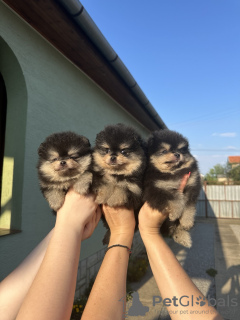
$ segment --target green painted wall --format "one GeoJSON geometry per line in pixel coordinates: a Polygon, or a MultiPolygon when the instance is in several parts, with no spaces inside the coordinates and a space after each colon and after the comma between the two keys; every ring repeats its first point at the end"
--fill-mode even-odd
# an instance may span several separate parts
{"type": "MultiPolygon", "coordinates": [[[[8,121],[7,143],[6,156],[14,158],[14,176],[12,202],[15,203],[12,214],[15,218],[15,226],[20,228],[22,233],[0,237],[0,280],[4,277],[18,265],[22,260],[51,229],[54,225],[54,219],[47,204],[39,190],[36,167],[38,146],[44,140],[46,136],[52,133],[67,130],[72,130],[88,137],[93,145],[96,134],[107,124],[122,122],[136,127],[145,137],[149,132],[135,120],[92,81],[14,13],[0,2],[0,45],[2,49],[0,57],[0,71],[3,75],[7,90],[8,98],[8,112],[11,117],[8,121]],[[18,99],[13,97],[17,94],[18,99]],[[16,145],[17,150],[13,151],[16,145]],[[7,52],[12,52],[8,56],[7,52]],[[18,176],[18,181],[14,178],[18,176]]],[[[81,258],[85,258],[102,248],[101,240],[105,230],[100,223],[93,236],[83,244],[81,258]]]]}

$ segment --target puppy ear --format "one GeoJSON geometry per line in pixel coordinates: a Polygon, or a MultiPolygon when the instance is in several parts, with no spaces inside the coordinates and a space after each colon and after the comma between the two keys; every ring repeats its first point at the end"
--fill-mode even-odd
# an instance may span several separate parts
{"type": "Polygon", "coordinates": [[[147,144],[148,149],[152,147],[154,143],[154,136],[153,135],[149,137],[146,144],[147,144]]]}
{"type": "Polygon", "coordinates": [[[42,143],[41,143],[38,149],[38,154],[41,158],[45,152],[44,144],[42,143]]]}
{"type": "Polygon", "coordinates": [[[84,136],[81,136],[82,140],[81,138],[82,142],[82,143],[86,144],[86,146],[90,147],[91,145],[89,139],[84,136]]]}

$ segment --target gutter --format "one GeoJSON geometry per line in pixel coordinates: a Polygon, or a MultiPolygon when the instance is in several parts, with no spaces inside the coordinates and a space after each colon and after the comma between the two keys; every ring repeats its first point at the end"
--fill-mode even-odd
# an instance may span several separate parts
{"type": "Polygon", "coordinates": [[[117,73],[122,79],[127,86],[132,92],[145,109],[155,121],[162,129],[167,128],[167,127],[141,89],[127,68],[117,54],[103,35],[88,13],[83,6],[80,1],[76,0],[57,0],[77,24],[86,34],[103,55],[110,65],[114,68],[117,73]]]}

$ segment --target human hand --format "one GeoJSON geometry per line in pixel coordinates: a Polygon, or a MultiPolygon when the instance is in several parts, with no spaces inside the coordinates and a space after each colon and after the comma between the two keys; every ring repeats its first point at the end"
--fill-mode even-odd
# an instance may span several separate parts
{"type": "Polygon", "coordinates": [[[111,234],[110,238],[110,242],[111,244],[118,241],[120,244],[124,244],[130,246],[132,241],[133,236],[136,222],[135,220],[134,211],[121,206],[119,207],[111,207],[105,204],[102,207],[103,213],[110,229],[111,234]]]}
{"type": "Polygon", "coordinates": [[[70,189],[66,194],[64,203],[62,207],[58,210],[57,215],[57,222],[64,224],[65,228],[69,228],[73,231],[75,231],[81,235],[81,240],[89,238],[93,232],[99,221],[101,216],[101,211],[97,203],[94,202],[95,198],[92,194],[86,195],[81,195],[72,189],[70,189]]]}
{"type": "MultiPolygon", "coordinates": [[[[139,230],[142,235],[147,234],[159,234],[159,231],[161,226],[168,216],[169,214],[166,209],[161,212],[155,209],[151,208],[149,204],[146,201],[140,210],[139,215],[139,230]]],[[[190,172],[189,174],[184,175],[181,181],[179,188],[179,192],[183,192],[184,189],[190,176],[190,172]]]]}

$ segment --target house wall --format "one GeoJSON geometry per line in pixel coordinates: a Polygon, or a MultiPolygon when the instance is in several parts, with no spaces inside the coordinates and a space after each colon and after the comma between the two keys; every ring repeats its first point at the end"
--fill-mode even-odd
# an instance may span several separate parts
{"type": "MultiPolygon", "coordinates": [[[[52,133],[67,130],[71,130],[88,137],[93,145],[96,134],[106,125],[121,122],[135,127],[145,137],[149,132],[106,94],[92,81],[14,13],[2,3],[0,3],[0,71],[3,76],[6,86],[8,98],[8,116],[6,142],[5,156],[13,158],[14,167],[12,199],[9,201],[16,204],[9,209],[16,227],[22,231],[17,234],[0,237],[0,280],[13,270],[49,231],[54,225],[54,218],[47,204],[39,190],[36,167],[38,146],[44,140],[46,136],[52,133]],[[14,98],[16,93],[19,99],[14,98]],[[10,56],[7,52],[11,52],[10,56]]],[[[83,243],[81,254],[81,260],[86,259],[104,248],[100,242],[105,232],[101,222],[91,238],[83,243]]]]}

